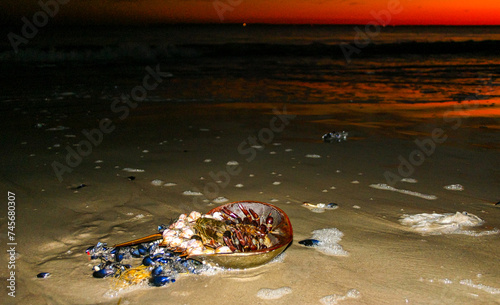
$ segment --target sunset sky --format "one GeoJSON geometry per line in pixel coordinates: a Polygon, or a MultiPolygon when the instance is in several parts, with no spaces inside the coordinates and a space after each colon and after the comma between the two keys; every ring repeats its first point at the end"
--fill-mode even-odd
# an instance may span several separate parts
{"type": "MultiPolygon", "coordinates": [[[[59,11],[51,21],[53,23],[119,23],[175,23],[179,22],[212,23],[300,23],[311,24],[315,23],[334,24],[364,24],[376,20],[372,13],[377,13],[384,10],[388,11],[389,3],[399,3],[396,12],[390,14],[390,25],[495,25],[500,25],[500,0],[439,0],[285,0],[148,0],[59,0],[68,4],[60,5],[59,11]]],[[[0,4],[0,16],[4,22],[16,24],[25,16],[31,20],[34,14],[41,9],[37,0],[2,0],[0,4]]],[[[42,0],[42,2],[52,2],[57,0],[42,0]]]]}

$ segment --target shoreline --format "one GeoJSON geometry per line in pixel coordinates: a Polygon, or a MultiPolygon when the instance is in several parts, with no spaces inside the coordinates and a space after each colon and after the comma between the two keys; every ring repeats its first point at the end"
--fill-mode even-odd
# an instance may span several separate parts
{"type": "Polygon", "coordinates": [[[476,119],[465,119],[459,135],[437,145],[434,151],[408,177],[416,179],[416,183],[398,182],[394,187],[438,197],[433,200],[372,188],[372,184],[387,183],[383,173],[390,171],[398,175],[399,155],[407,160],[416,147],[414,134],[431,136],[430,131],[443,126],[432,120],[404,122],[386,131],[363,125],[364,118],[380,121],[378,117],[357,113],[342,123],[342,113],[324,113],[323,121],[328,116],[337,116],[335,125],[318,123],[318,116],[287,105],[288,112],[297,116],[281,129],[281,125],[271,125],[273,106],[248,104],[256,107],[173,105],[146,103],[135,109],[126,120],[112,119],[116,128],[102,139],[71,173],[65,173],[61,184],[50,166],[53,161],[64,161],[66,148],[85,140],[81,130],[99,127],[99,121],[110,114],[106,106],[95,103],[92,108],[63,115],[65,109],[28,109],[28,116],[19,110],[1,123],[4,137],[2,168],[2,187],[17,194],[18,269],[16,302],[36,304],[131,304],[141,302],[154,304],[171,303],[205,304],[210,299],[224,304],[249,303],[266,304],[270,302],[256,297],[260,289],[290,287],[292,292],[273,302],[280,304],[319,303],[320,298],[334,294],[344,296],[352,289],[359,291],[361,297],[344,299],[340,304],[396,304],[400,303],[491,304],[500,300],[498,294],[479,289],[479,284],[496,289],[500,272],[496,259],[498,235],[475,237],[460,235],[423,236],[400,224],[399,219],[403,214],[468,212],[480,216],[488,227],[500,228],[499,208],[494,206],[498,199],[499,180],[498,163],[498,134],[492,129],[470,127],[476,119]],[[253,200],[271,203],[284,210],[291,220],[295,236],[282,261],[250,270],[225,272],[210,276],[182,276],[178,281],[163,288],[142,288],[111,299],[104,297],[109,288],[109,280],[92,279],[92,264],[84,252],[87,247],[100,241],[111,244],[155,233],[157,226],[193,209],[204,213],[217,205],[209,205],[217,197],[225,197],[228,201],[253,200]],[[311,237],[312,230],[337,227],[344,235],[339,244],[350,254],[346,257],[329,256],[297,244],[300,240],[311,237]],[[349,125],[347,142],[323,143],[320,138],[324,133],[349,125]],[[305,201],[315,203],[336,202],[340,208],[315,214],[301,205],[305,201]],[[187,191],[203,191],[207,184],[221,179],[218,191],[207,198],[182,195],[187,191]],[[230,161],[237,161],[241,170],[236,174],[222,175],[230,161]],[[443,187],[454,184],[463,185],[464,191],[450,191],[443,187]],[[36,279],[38,272],[52,272],[48,279],[36,279]],[[156,186],[151,183],[157,179],[175,186],[156,186]],[[70,129],[49,131],[45,129],[64,125],[70,129]],[[240,143],[245,151],[255,151],[255,157],[248,162],[253,153],[241,154],[240,143]],[[48,123],[41,130],[33,127],[38,121],[48,123]],[[128,173],[123,168],[141,169],[145,172],[128,173]],[[75,190],[70,188],[81,184],[88,186],[75,190]],[[390,131],[401,131],[402,137],[390,131]],[[248,137],[257,139],[254,145],[248,137]]]}

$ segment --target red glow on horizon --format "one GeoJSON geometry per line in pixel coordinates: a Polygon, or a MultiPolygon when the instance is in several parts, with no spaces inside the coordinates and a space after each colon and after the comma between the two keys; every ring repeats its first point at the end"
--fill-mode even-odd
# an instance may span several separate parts
{"type": "Polygon", "coordinates": [[[291,0],[286,3],[260,0],[243,0],[237,5],[231,6],[227,0],[219,0],[222,6],[217,13],[213,1],[193,1],[179,3],[174,6],[165,5],[165,2],[152,2],[151,6],[159,5],[158,9],[149,10],[143,14],[157,20],[183,22],[240,23],[309,24],[364,24],[378,21],[376,16],[382,16],[387,25],[500,25],[500,1],[494,0],[485,0],[478,3],[461,0],[446,0],[438,2],[431,0],[412,1],[408,0],[375,0],[363,2],[343,2],[339,3],[291,0]],[[219,16],[223,17],[222,21],[219,16]]]}
{"type": "MultiPolygon", "coordinates": [[[[242,0],[238,1],[220,0],[199,0],[181,1],[173,0],[127,1],[106,2],[89,0],[69,3],[63,7],[53,21],[57,22],[90,23],[120,23],[125,24],[144,23],[239,23],[304,24],[366,24],[370,22],[378,22],[376,15],[388,16],[389,20],[386,25],[500,25],[500,1],[496,0],[469,1],[461,0],[398,0],[344,1],[337,2],[313,0],[290,0],[286,2],[271,0],[242,0]],[[219,6],[218,12],[214,5],[216,2],[219,6]]],[[[28,0],[18,0],[16,5],[6,6],[0,3],[0,9],[4,8],[16,19],[15,15],[23,16],[31,15],[40,8],[31,2],[21,5],[28,0]]],[[[5,0],[14,4],[15,0],[5,0]]]]}

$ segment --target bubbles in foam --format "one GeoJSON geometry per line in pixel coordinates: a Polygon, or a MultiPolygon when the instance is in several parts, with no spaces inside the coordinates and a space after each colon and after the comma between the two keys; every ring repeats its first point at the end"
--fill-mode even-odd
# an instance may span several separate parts
{"type": "Polygon", "coordinates": [[[327,305],[334,305],[339,303],[337,302],[343,301],[349,299],[355,299],[360,298],[361,295],[359,291],[355,289],[351,289],[345,294],[347,295],[342,295],[334,294],[326,296],[320,299],[320,303],[327,305]]]}
{"type": "Polygon", "coordinates": [[[458,184],[454,184],[450,185],[444,186],[444,189],[448,190],[457,191],[463,191],[464,189],[464,187],[462,185],[458,184]]]}
{"type": "Polygon", "coordinates": [[[186,196],[200,196],[204,195],[200,192],[193,191],[187,190],[188,191],[184,191],[182,194],[186,196]]]}
{"type": "Polygon", "coordinates": [[[500,289],[498,288],[493,287],[481,284],[475,284],[471,281],[473,280],[467,279],[469,280],[462,280],[461,279],[460,284],[464,285],[477,289],[482,290],[491,294],[500,294],[500,289]]]}
{"type": "Polygon", "coordinates": [[[155,179],[151,181],[151,184],[154,186],[161,186],[163,185],[163,181],[159,179],[155,179]]]}
{"type": "Polygon", "coordinates": [[[127,172],[134,173],[144,172],[145,171],[144,169],[130,168],[123,168],[122,170],[127,172]]]}
{"type": "Polygon", "coordinates": [[[455,283],[451,280],[447,278],[443,279],[428,279],[420,278],[419,280],[422,282],[434,283],[438,283],[446,285],[454,285],[458,284],[470,287],[476,289],[495,295],[500,294],[500,288],[489,286],[482,284],[476,284],[470,279],[464,279],[459,281],[455,283]]]}
{"type": "Polygon", "coordinates": [[[213,202],[214,203],[219,204],[227,202],[229,200],[226,198],[221,196],[219,197],[218,197],[212,200],[213,202]]]}
{"type": "Polygon", "coordinates": [[[464,228],[481,226],[485,222],[477,216],[466,212],[456,212],[455,214],[451,213],[440,214],[436,213],[430,214],[426,213],[411,215],[404,214],[400,220],[400,223],[411,228],[417,232],[423,234],[437,235],[442,234],[463,234],[473,236],[479,236],[496,234],[500,233],[499,229],[479,232],[478,231],[464,230],[464,228]]]}
{"type": "Polygon", "coordinates": [[[320,241],[318,245],[312,247],[324,254],[328,255],[337,256],[348,256],[348,252],[343,249],[341,245],[338,244],[341,240],[344,234],[339,230],[335,228],[328,228],[326,229],[316,230],[312,232],[313,234],[311,238],[315,239],[320,241]]]}
{"type": "Polygon", "coordinates": [[[257,297],[262,298],[260,299],[271,300],[278,299],[292,292],[292,289],[289,287],[282,287],[280,288],[274,289],[264,288],[260,289],[257,293],[257,297]]]}
{"type": "Polygon", "coordinates": [[[270,264],[275,263],[281,263],[285,260],[286,254],[286,252],[283,252],[274,258],[269,262],[270,264]]]}
{"type": "Polygon", "coordinates": [[[372,184],[369,186],[376,189],[392,191],[400,193],[417,197],[429,200],[433,200],[437,199],[437,196],[433,195],[424,194],[417,192],[412,191],[403,189],[398,189],[393,187],[386,184],[372,184]]]}
{"type": "Polygon", "coordinates": [[[321,158],[321,156],[316,154],[308,154],[304,157],[309,158],[321,158]]]}
{"type": "Polygon", "coordinates": [[[399,181],[409,183],[417,183],[418,181],[416,179],[412,178],[403,178],[399,181]]]}

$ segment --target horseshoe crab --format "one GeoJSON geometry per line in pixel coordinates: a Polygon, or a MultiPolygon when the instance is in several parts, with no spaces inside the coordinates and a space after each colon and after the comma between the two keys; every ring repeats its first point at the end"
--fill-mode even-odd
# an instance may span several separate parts
{"type": "Polygon", "coordinates": [[[193,212],[188,217],[184,214],[165,231],[128,242],[115,245],[114,247],[122,247],[162,239],[160,245],[175,251],[181,252],[189,258],[202,262],[228,268],[242,269],[255,267],[265,264],[284,251],[293,239],[293,230],[288,216],[279,208],[271,204],[255,201],[239,201],[216,207],[203,216],[197,212],[193,212]]]}

